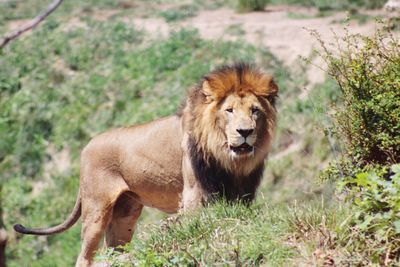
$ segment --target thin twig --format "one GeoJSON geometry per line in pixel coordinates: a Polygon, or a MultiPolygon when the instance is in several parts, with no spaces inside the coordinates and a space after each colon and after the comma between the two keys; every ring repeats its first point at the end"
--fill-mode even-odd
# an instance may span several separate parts
{"type": "Polygon", "coordinates": [[[54,0],[47,8],[44,12],[39,15],[34,19],[28,23],[24,25],[18,29],[8,34],[1,40],[0,45],[0,49],[2,49],[11,41],[17,38],[25,32],[30,30],[34,28],[41,22],[57,8],[63,1],[64,0],[54,0]]]}

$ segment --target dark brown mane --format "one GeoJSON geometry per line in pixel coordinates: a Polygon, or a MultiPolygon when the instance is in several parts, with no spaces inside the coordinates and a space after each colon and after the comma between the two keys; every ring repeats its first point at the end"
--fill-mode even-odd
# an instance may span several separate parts
{"type": "Polygon", "coordinates": [[[196,177],[209,200],[217,200],[222,198],[228,201],[238,201],[246,203],[250,202],[255,198],[255,194],[261,180],[264,168],[264,162],[262,162],[250,173],[246,175],[238,175],[223,168],[214,157],[208,157],[207,162],[205,159],[204,151],[198,148],[192,137],[189,141],[189,150],[192,166],[196,177]]]}

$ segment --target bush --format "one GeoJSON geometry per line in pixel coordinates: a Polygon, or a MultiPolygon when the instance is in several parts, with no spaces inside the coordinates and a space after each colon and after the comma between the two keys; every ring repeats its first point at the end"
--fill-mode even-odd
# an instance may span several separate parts
{"type": "Polygon", "coordinates": [[[342,93],[343,104],[336,108],[335,122],[338,137],[344,140],[346,146],[345,150],[347,158],[354,164],[362,167],[371,164],[390,165],[400,161],[400,52],[399,41],[391,33],[384,30],[378,30],[375,36],[371,37],[347,34],[343,39],[344,45],[337,54],[329,50],[325,44],[321,43],[325,52],[324,57],[329,67],[328,72],[338,83],[342,93]]]}
{"type": "Polygon", "coordinates": [[[400,144],[400,49],[399,42],[387,28],[377,30],[375,35],[371,37],[347,34],[337,42],[339,47],[334,52],[314,33],[320,41],[323,50],[321,54],[328,65],[328,73],[336,80],[342,93],[341,97],[342,103],[335,107],[333,131],[338,139],[344,143],[343,150],[343,155],[338,164],[332,164],[325,173],[332,178],[339,179],[338,188],[352,204],[355,209],[355,214],[351,217],[352,231],[345,242],[348,250],[352,253],[360,254],[371,263],[386,264],[400,261],[400,193],[400,164],[400,144]]]}
{"type": "Polygon", "coordinates": [[[400,164],[392,165],[389,170],[385,168],[376,168],[367,172],[361,172],[354,176],[344,179],[339,183],[339,187],[347,192],[347,198],[351,200],[356,209],[353,219],[353,229],[356,235],[351,237],[361,242],[352,249],[357,251],[361,251],[365,254],[375,263],[383,263],[395,258],[398,262],[400,255],[400,189],[400,164]]]}
{"type": "Polygon", "coordinates": [[[238,0],[237,4],[236,9],[238,12],[243,12],[260,11],[264,10],[265,7],[268,2],[268,0],[238,0]]]}

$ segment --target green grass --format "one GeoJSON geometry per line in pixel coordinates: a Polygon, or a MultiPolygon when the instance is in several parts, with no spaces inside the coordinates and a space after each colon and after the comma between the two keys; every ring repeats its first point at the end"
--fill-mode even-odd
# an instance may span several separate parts
{"type": "Polygon", "coordinates": [[[179,215],[164,221],[159,225],[144,226],[140,227],[138,237],[130,244],[124,248],[125,257],[120,257],[121,253],[110,250],[104,252],[97,257],[98,262],[106,260],[116,266],[193,266],[200,265],[204,266],[217,265],[230,266],[234,265],[245,266],[297,266],[306,252],[310,256],[318,248],[327,249],[329,245],[334,246],[344,232],[348,232],[347,228],[339,229],[340,225],[345,226],[344,221],[350,210],[340,206],[325,206],[315,202],[304,205],[268,205],[263,200],[249,207],[237,204],[218,203],[197,211],[187,214],[179,215]],[[321,231],[325,234],[333,236],[330,244],[326,239],[326,244],[320,245],[321,231]]]}
{"type": "Polygon", "coordinates": [[[360,8],[365,9],[377,9],[382,8],[386,1],[384,0],[340,0],[336,1],[322,0],[270,0],[271,4],[285,4],[302,6],[311,7],[315,7],[322,11],[346,10],[356,9],[360,8]]]}
{"type": "Polygon", "coordinates": [[[333,20],[332,23],[340,23],[344,25],[348,24],[350,21],[354,21],[361,25],[368,23],[366,22],[376,21],[374,22],[382,20],[382,17],[380,16],[374,16],[357,12],[358,11],[352,11],[354,12],[350,12],[346,18],[338,20],[333,20]]]}
{"type": "Polygon", "coordinates": [[[265,7],[269,1],[267,0],[236,0],[236,11],[240,13],[250,12],[255,11],[263,11],[265,7]]]}
{"type": "Polygon", "coordinates": [[[226,34],[234,36],[238,36],[239,37],[245,35],[246,31],[244,30],[242,25],[240,24],[233,24],[229,26],[228,26],[225,31],[226,34]]]}
{"type": "Polygon", "coordinates": [[[174,263],[187,265],[194,264],[231,264],[254,265],[258,264],[262,261],[272,264],[283,264],[293,253],[290,248],[283,244],[282,235],[285,231],[285,225],[279,222],[279,217],[270,215],[273,209],[266,209],[265,213],[259,208],[250,208],[238,205],[229,206],[224,203],[204,209],[199,212],[176,218],[174,222],[167,222],[163,225],[152,230],[150,235],[141,244],[140,239],[132,244],[132,256],[138,264],[145,263],[151,265],[159,262],[163,265],[174,263]]]}
{"type": "Polygon", "coordinates": [[[288,12],[287,15],[288,18],[293,19],[299,20],[302,19],[311,19],[319,16],[319,14],[315,15],[306,14],[304,13],[288,12]]]}
{"type": "Polygon", "coordinates": [[[160,16],[164,18],[167,22],[171,22],[179,20],[182,20],[197,15],[198,8],[196,6],[192,5],[182,5],[176,8],[171,8],[164,11],[160,12],[160,16]]]}
{"type": "MultiPolygon", "coordinates": [[[[96,15],[100,11],[104,11],[111,10],[116,12],[110,16],[114,19],[120,16],[141,17],[163,17],[167,22],[171,22],[188,18],[196,15],[199,10],[211,10],[219,8],[223,6],[231,6],[230,0],[209,0],[203,1],[199,0],[195,0],[184,3],[174,0],[158,0],[154,1],[140,0],[136,1],[110,0],[92,0],[88,1],[70,0],[63,2],[60,6],[50,17],[76,17],[86,18],[96,15]]],[[[29,19],[33,18],[46,9],[50,2],[46,0],[31,0],[28,4],[22,1],[16,0],[8,0],[0,2],[0,10],[3,10],[0,14],[0,33],[5,29],[5,25],[12,20],[29,19]]],[[[100,14],[97,18],[103,18],[100,14]]]]}
{"type": "MultiPolygon", "coordinates": [[[[50,2],[46,0],[34,0],[30,1],[29,5],[22,1],[14,0],[8,1],[2,1],[0,4],[0,8],[2,11],[0,14],[0,23],[4,21],[10,20],[21,19],[30,19],[36,16],[40,13],[46,9],[50,2]]],[[[88,12],[96,8],[105,9],[114,8],[118,7],[118,1],[108,0],[93,0],[81,2],[80,0],[64,1],[62,4],[55,12],[52,16],[66,15],[71,12],[88,12]]]]}

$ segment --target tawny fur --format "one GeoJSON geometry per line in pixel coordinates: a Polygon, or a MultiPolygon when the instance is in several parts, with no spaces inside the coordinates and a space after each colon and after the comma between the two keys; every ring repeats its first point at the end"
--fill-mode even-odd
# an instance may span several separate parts
{"type": "Polygon", "coordinates": [[[90,266],[95,252],[104,233],[107,246],[117,247],[130,241],[143,206],[150,206],[169,213],[196,208],[203,202],[208,200],[213,188],[221,188],[213,184],[220,181],[196,176],[202,173],[213,173],[214,170],[223,175],[226,182],[234,192],[230,197],[239,200],[243,197],[251,201],[259,182],[275,124],[276,113],[273,100],[277,95],[278,89],[272,78],[252,66],[244,64],[221,67],[207,75],[190,91],[184,106],[177,114],[148,123],[131,127],[111,130],[92,139],[82,152],[81,157],[80,189],[74,211],[65,222],[57,226],[45,229],[30,229],[16,224],[15,230],[22,233],[46,235],[61,232],[72,226],[81,215],[82,222],[82,247],[76,266],[90,266]],[[244,140],[254,146],[254,152],[238,157],[230,150],[230,146],[238,146],[244,140]],[[247,137],[239,136],[237,129],[250,128],[255,130],[247,137]],[[193,166],[194,162],[204,162],[204,166],[193,166]]]}

